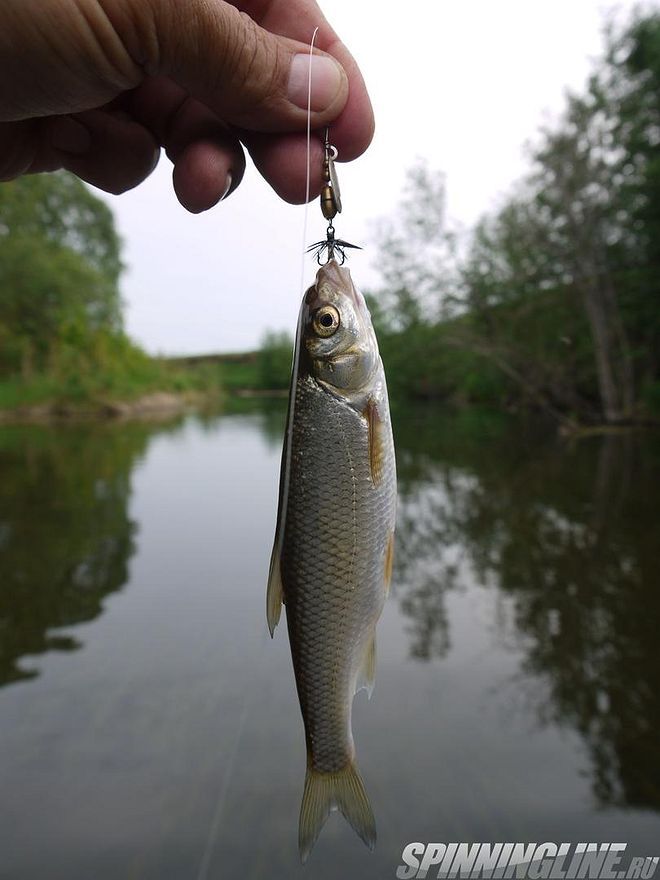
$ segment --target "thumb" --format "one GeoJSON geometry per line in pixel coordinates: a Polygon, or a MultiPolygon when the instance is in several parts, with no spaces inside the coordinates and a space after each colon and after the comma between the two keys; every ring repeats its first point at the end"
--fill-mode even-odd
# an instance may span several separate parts
{"type": "MultiPolygon", "coordinates": [[[[167,75],[194,96],[205,103],[226,121],[238,127],[261,132],[301,129],[306,125],[310,60],[309,45],[271,33],[257,24],[249,16],[223,0],[157,0],[151,3],[133,0],[133,17],[150,8],[150,30],[145,41],[143,27],[140,41],[143,54],[145,45],[152,47],[152,59],[149,72],[167,75]]],[[[312,129],[336,119],[348,99],[348,78],[342,67],[331,55],[315,50],[311,60],[312,86],[312,129]]]]}

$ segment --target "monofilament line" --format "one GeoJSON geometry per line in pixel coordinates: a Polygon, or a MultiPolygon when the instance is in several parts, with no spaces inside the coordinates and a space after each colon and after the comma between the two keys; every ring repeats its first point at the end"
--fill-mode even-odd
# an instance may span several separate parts
{"type": "MultiPolygon", "coordinates": [[[[278,512],[278,522],[285,522],[290,475],[290,460],[292,447],[291,436],[293,429],[295,398],[295,391],[297,383],[299,352],[302,341],[302,324],[303,310],[302,305],[299,312],[294,343],[289,401],[284,444],[287,451],[287,459],[282,464],[283,482],[281,496],[281,508],[278,512]]],[[[307,254],[306,247],[308,211],[310,190],[311,144],[311,128],[312,60],[314,44],[319,29],[318,25],[314,31],[310,42],[308,80],[306,156],[306,185],[301,265],[300,292],[301,299],[305,293],[305,263],[307,254]]],[[[277,552],[280,556],[284,537],[284,529],[279,529],[278,536],[277,552]]]]}
{"type": "Polygon", "coordinates": [[[307,224],[310,193],[311,175],[311,107],[312,85],[312,61],[314,45],[317,34],[319,30],[318,25],[314,31],[310,42],[309,53],[308,78],[307,111],[306,140],[306,182],[302,248],[300,289],[301,295],[304,293],[304,281],[306,254],[307,224]]]}
{"type": "Polygon", "coordinates": [[[250,691],[246,691],[242,709],[233,745],[227,756],[222,780],[213,812],[205,844],[197,874],[197,880],[208,880],[210,866],[221,824],[228,790],[232,778],[238,752],[240,747],[247,718],[254,699],[250,691]]]}

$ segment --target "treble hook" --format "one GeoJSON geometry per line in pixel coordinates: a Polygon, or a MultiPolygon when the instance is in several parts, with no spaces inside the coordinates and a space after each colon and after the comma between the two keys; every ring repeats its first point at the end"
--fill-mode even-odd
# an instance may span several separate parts
{"type": "Polygon", "coordinates": [[[318,263],[322,265],[321,259],[325,254],[328,261],[336,259],[343,265],[346,257],[345,249],[360,249],[359,247],[343,240],[335,238],[335,230],[332,221],[336,215],[342,211],[341,195],[335,165],[338,154],[336,147],[331,144],[329,138],[329,128],[326,126],[323,141],[324,154],[322,171],[324,183],[321,191],[320,200],[322,213],[328,224],[325,240],[311,244],[306,251],[314,254],[318,263]]]}

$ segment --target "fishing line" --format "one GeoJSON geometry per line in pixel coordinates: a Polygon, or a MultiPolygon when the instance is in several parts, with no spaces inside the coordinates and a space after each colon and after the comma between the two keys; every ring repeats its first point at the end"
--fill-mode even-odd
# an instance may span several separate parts
{"type": "Polygon", "coordinates": [[[205,847],[197,876],[198,880],[206,880],[211,860],[215,847],[215,842],[220,828],[220,824],[230,780],[232,776],[240,741],[247,717],[248,699],[244,701],[243,709],[231,754],[228,762],[220,789],[209,830],[205,847]]]}
{"type": "Polygon", "coordinates": [[[306,244],[309,200],[311,184],[311,129],[312,59],[315,40],[319,29],[318,25],[314,30],[310,43],[309,53],[306,142],[306,185],[300,280],[300,294],[303,299],[299,312],[295,335],[287,417],[283,449],[282,474],[277,519],[276,540],[269,578],[272,573],[272,564],[279,564],[284,536],[284,529],[279,527],[285,522],[290,476],[291,436],[293,429],[293,415],[295,403],[295,391],[297,383],[299,354],[301,344],[302,328],[305,305],[304,299],[305,287],[304,277],[307,252],[306,244]]]}
{"type": "MultiPolygon", "coordinates": [[[[254,701],[254,691],[250,701],[250,691],[247,691],[232,748],[227,761],[224,774],[212,816],[197,874],[197,880],[207,880],[217,838],[219,833],[226,800],[246,722],[254,701]]],[[[312,59],[315,40],[319,29],[317,25],[310,40],[309,55],[307,101],[306,152],[306,181],[300,287],[302,296],[304,292],[304,280],[308,213],[311,182],[311,129],[312,59]]],[[[299,349],[303,309],[301,308],[297,324],[292,371],[292,381],[284,449],[290,448],[289,436],[293,425],[293,406],[297,373],[297,353],[299,349]]],[[[279,503],[285,507],[288,494],[288,474],[289,468],[285,466],[285,490],[279,503]]],[[[285,510],[278,513],[278,522],[283,521],[285,510]]],[[[283,538],[281,533],[277,547],[279,555],[283,538]]]]}
{"type": "Polygon", "coordinates": [[[245,698],[232,749],[227,761],[224,776],[220,788],[210,824],[206,842],[197,874],[197,880],[206,880],[214,851],[216,840],[218,835],[227,794],[233,773],[240,744],[248,715],[249,695],[249,690],[245,698]]]}
{"type": "Polygon", "coordinates": [[[311,163],[311,107],[312,85],[312,61],[314,45],[317,34],[319,30],[318,25],[314,31],[310,42],[309,53],[308,76],[307,111],[306,140],[306,184],[303,229],[302,248],[301,269],[300,292],[304,294],[304,281],[308,215],[310,193],[311,163]]]}

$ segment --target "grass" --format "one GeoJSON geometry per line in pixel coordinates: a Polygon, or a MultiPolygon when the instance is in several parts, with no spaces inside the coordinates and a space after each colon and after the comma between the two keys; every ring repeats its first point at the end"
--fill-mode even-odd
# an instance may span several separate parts
{"type": "Polygon", "coordinates": [[[0,410],[12,410],[21,407],[37,405],[51,400],[57,396],[59,390],[57,382],[52,377],[42,376],[36,376],[28,381],[14,377],[0,380],[0,410]]]}

